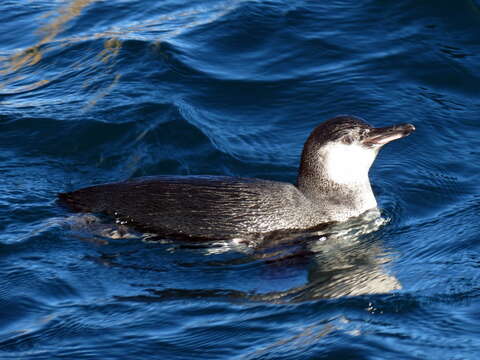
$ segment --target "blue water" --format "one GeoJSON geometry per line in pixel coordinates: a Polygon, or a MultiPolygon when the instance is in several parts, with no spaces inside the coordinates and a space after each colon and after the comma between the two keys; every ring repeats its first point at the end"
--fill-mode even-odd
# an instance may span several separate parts
{"type": "Polygon", "coordinates": [[[0,359],[476,359],[480,358],[480,185],[480,121],[480,2],[471,0],[341,1],[244,1],[119,0],[19,1],[3,0],[0,5],[0,359]],[[418,128],[414,135],[385,146],[371,171],[372,183],[386,223],[375,231],[361,235],[353,223],[332,239],[311,244],[308,253],[289,243],[286,250],[237,249],[226,244],[193,244],[102,236],[93,225],[109,226],[108,218],[94,224],[56,205],[56,193],[94,184],[156,174],[219,174],[294,181],[303,141],[318,123],[337,114],[357,114],[377,126],[411,122],[418,128]]]}

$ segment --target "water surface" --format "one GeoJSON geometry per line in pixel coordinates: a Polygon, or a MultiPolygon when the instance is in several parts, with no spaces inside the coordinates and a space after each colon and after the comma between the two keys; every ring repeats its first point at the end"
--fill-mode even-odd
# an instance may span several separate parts
{"type": "Polygon", "coordinates": [[[122,359],[477,359],[480,353],[479,302],[480,189],[478,182],[480,151],[479,123],[480,3],[476,1],[338,1],[328,2],[271,0],[191,1],[153,1],[45,0],[41,1],[3,1],[0,5],[0,262],[0,349],[2,359],[122,359]],[[87,219],[73,216],[55,203],[56,193],[99,183],[157,174],[215,174],[295,181],[301,147],[309,132],[320,122],[339,113],[361,116],[377,127],[410,121],[418,128],[414,135],[384,147],[370,174],[386,224],[363,236],[358,224],[350,224],[328,239],[310,238],[259,249],[216,243],[141,242],[138,238],[113,239],[101,235],[87,219]]]}

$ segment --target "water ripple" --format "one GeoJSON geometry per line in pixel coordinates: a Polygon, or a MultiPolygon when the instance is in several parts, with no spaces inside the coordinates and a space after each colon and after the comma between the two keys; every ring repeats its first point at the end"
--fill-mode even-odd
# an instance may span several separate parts
{"type": "Polygon", "coordinates": [[[19,3],[4,0],[0,6],[0,137],[0,269],[0,350],[4,359],[116,358],[221,359],[287,359],[313,358],[342,359],[354,356],[360,359],[447,358],[475,359],[480,349],[478,339],[479,251],[478,120],[479,1],[406,1],[387,4],[374,0],[362,0],[355,3],[270,0],[144,1],[48,0],[19,3]],[[294,181],[303,141],[319,122],[344,112],[360,116],[376,126],[410,122],[418,128],[414,135],[384,147],[370,175],[386,222],[354,223],[322,233],[272,238],[262,244],[173,242],[117,228],[109,219],[71,214],[55,204],[55,193],[93,184],[155,174],[219,174],[294,181]]]}

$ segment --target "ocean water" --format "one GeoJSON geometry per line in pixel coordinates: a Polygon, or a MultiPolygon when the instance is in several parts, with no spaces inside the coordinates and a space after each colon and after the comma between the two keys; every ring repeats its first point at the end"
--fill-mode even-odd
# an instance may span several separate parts
{"type": "Polygon", "coordinates": [[[3,0],[0,9],[0,359],[480,359],[480,189],[478,177],[480,172],[480,2],[471,0],[342,1],[230,0],[181,1],[85,0],[3,0]],[[303,141],[317,124],[337,114],[356,114],[378,127],[411,121],[418,129],[412,136],[385,146],[371,171],[371,179],[385,222],[369,233],[357,222],[336,229],[331,237],[299,240],[265,248],[244,248],[224,243],[199,244],[169,241],[144,241],[139,236],[116,238],[109,232],[110,220],[72,214],[56,204],[56,193],[89,185],[157,174],[215,174],[295,181],[303,141]]]}

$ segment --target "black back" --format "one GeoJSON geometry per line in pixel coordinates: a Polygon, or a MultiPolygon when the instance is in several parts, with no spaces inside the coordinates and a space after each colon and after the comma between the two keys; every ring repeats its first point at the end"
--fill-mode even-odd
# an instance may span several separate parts
{"type": "Polygon", "coordinates": [[[211,176],[157,176],[138,179],[131,181],[99,185],[81,189],[73,192],[59,194],[59,199],[72,210],[107,214],[138,229],[168,236],[196,238],[226,238],[238,235],[269,232],[281,229],[315,226],[315,221],[309,219],[309,205],[307,200],[294,185],[287,183],[247,178],[211,176]]]}

